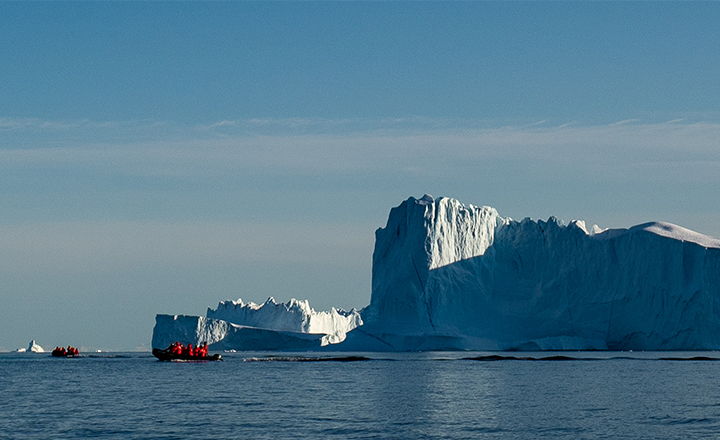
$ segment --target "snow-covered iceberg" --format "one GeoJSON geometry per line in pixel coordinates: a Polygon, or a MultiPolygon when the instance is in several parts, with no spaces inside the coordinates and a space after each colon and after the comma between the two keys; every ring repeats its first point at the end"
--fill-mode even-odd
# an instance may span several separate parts
{"type": "Polygon", "coordinates": [[[345,349],[410,350],[463,349],[496,350],[574,350],[578,349],[621,350],[687,350],[720,349],[720,241],[667,223],[649,223],[619,230],[587,229],[584,223],[576,220],[566,225],[551,217],[548,221],[514,220],[500,216],[494,208],[466,206],[451,198],[434,199],[427,195],[420,199],[410,198],[391,211],[386,227],[377,231],[373,261],[371,304],[363,311],[363,325],[352,332],[341,346],[345,349]]]}
{"type": "Polygon", "coordinates": [[[311,308],[308,301],[292,299],[286,303],[278,303],[271,297],[264,304],[256,304],[251,302],[246,304],[240,299],[236,301],[221,301],[216,309],[207,308],[207,318],[182,315],[157,315],[152,344],[153,348],[164,348],[174,341],[197,344],[206,341],[210,349],[219,350],[292,350],[315,349],[331,344],[336,344],[343,341],[347,332],[362,324],[360,313],[354,309],[347,311],[333,308],[328,312],[317,312],[311,308]]]}

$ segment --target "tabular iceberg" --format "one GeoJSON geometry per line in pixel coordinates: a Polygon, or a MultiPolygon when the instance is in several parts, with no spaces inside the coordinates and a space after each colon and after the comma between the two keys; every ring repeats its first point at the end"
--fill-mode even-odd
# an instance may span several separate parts
{"type": "Polygon", "coordinates": [[[411,198],[392,209],[385,228],[377,229],[372,272],[372,297],[365,310],[314,312],[306,301],[293,300],[280,305],[271,298],[262,305],[232,301],[221,302],[216,310],[208,309],[207,317],[157,315],[152,347],[163,348],[176,340],[186,343],[207,341],[212,349],[267,350],[271,349],[365,351],[456,350],[691,350],[720,349],[720,241],[668,223],[647,223],[627,229],[602,230],[596,226],[588,229],[582,221],[573,221],[566,225],[552,217],[548,221],[514,220],[500,216],[494,208],[465,206],[455,199],[426,196],[419,199],[411,198]]]}
{"type": "Polygon", "coordinates": [[[621,230],[588,230],[581,220],[565,225],[551,217],[548,222],[503,218],[491,207],[466,207],[452,198],[434,198],[427,195],[420,199],[411,198],[392,210],[385,228],[377,230],[373,262],[371,303],[362,313],[364,325],[349,334],[343,345],[346,349],[411,350],[462,349],[495,350],[695,350],[720,348],[720,241],[667,223],[649,223],[621,230]]]}

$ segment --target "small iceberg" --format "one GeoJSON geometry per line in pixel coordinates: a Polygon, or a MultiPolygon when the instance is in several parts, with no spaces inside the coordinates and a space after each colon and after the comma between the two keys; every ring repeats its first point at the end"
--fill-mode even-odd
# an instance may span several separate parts
{"type": "Polygon", "coordinates": [[[37,344],[35,340],[32,340],[29,344],[28,348],[19,348],[15,351],[18,353],[32,352],[35,353],[44,353],[45,351],[42,347],[37,344]]]}
{"type": "Polygon", "coordinates": [[[32,340],[29,345],[27,351],[37,353],[44,353],[45,351],[42,347],[37,344],[35,340],[32,340]]]}

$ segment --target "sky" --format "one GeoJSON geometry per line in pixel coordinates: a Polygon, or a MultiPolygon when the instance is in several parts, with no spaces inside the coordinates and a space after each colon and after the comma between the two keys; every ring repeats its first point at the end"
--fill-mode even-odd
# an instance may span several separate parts
{"type": "Polygon", "coordinates": [[[374,230],[384,226],[390,209],[411,196],[451,196],[466,204],[489,205],[511,218],[581,220],[607,228],[622,228],[658,219],[720,238],[720,2],[414,2],[164,2],[0,2],[0,351],[26,347],[32,338],[45,348],[71,344],[87,350],[149,350],[155,314],[202,315],[221,300],[308,299],[315,310],[362,308],[370,302],[374,230]]]}

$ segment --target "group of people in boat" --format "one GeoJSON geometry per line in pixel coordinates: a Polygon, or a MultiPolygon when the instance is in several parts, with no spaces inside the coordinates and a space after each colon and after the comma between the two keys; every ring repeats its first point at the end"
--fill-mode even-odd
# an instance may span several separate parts
{"type": "Polygon", "coordinates": [[[63,347],[56,347],[52,352],[52,356],[78,356],[79,352],[78,348],[73,347],[69,345],[68,346],[67,348],[63,347]]]}
{"type": "Polygon", "coordinates": [[[207,345],[206,341],[194,348],[191,343],[186,346],[178,342],[174,342],[165,350],[170,353],[175,355],[193,357],[197,358],[201,358],[206,357],[208,353],[207,345]]]}

